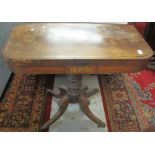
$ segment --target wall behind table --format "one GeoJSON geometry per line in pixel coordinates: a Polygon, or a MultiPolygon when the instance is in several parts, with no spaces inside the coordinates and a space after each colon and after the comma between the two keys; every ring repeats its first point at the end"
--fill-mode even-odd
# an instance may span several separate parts
{"type": "Polygon", "coordinates": [[[1,22],[0,25],[0,96],[1,96],[6,85],[11,74],[11,72],[7,65],[3,59],[2,55],[2,51],[3,47],[6,42],[10,32],[14,25],[15,27],[15,25],[19,23],[13,23],[9,22],[5,23],[1,22]]]}

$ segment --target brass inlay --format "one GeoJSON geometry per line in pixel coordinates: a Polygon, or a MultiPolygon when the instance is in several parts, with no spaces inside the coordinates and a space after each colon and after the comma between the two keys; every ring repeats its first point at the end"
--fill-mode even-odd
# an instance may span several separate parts
{"type": "Polygon", "coordinates": [[[67,66],[66,68],[66,72],[71,74],[75,74],[88,73],[94,73],[96,68],[95,66],[67,66]]]}

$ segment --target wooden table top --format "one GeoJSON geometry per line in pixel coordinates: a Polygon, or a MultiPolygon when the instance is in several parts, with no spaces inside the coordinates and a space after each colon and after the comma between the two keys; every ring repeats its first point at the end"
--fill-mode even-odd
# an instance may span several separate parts
{"type": "Polygon", "coordinates": [[[112,64],[116,65],[122,63],[126,66],[127,65],[140,65],[144,65],[149,59],[152,55],[152,51],[141,35],[134,26],[130,25],[103,24],[88,23],[31,23],[27,24],[21,24],[15,27],[11,32],[10,37],[4,49],[3,54],[4,58],[9,64],[14,62],[18,63],[18,67],[20,62],[28,62],[35,61],[50,62],[67,62],[69,61],[78,63],[78,61],[87,62],[99,62],[105,64],[112,64]]]}

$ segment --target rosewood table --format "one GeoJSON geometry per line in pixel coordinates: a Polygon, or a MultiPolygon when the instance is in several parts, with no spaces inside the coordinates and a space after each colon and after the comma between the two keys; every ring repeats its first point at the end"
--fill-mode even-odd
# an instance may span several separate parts
{"type": "Polygon", "coordinates": [[[3,51],[4,58],[11,70],[16,73],[31,74],[68,74],[67,90],[60,87],[59,91],[51,90],[47,90],[47,93],[51,93],[56,97],[60,98],[59,103],[59,110],[53,117],[42,126],[42,129],[46,128],[57,120],[65,111],[69,103],[79,103],[82,111],[93,121],[100,127],[104,127],[106,125],[92,113],[89,108],[89,103],[88,97],[99,91],[95,89],[88,91],[88,87],[82,85],[81,74],[98,74],[122,72],[134,72],[139,71],[144,68],[146,64],[152,56],[152,51],[141,35],[139,33],[134,26],[130,25],[101,24],[93,23],[28,23],[26,24],[21,24],[13,28],[7,43],[3,51]]]}

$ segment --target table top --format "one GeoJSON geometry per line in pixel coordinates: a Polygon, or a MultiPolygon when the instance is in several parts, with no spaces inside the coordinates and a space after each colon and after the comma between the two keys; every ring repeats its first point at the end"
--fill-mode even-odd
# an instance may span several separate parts
{"type": "Polygon", "coordinates": [[[29,24],[21,24],[15,27],[11,33],[9,40],[4,50],[4,57],[15,60],[32,60],[36,59],[40,60],[45,59],[54,60],[77,59],[81,60],[82,59],[98,59],[102,60],[107,59],[146,59],[152,57],[152,50],[144,40],[134,26],[128,25],[103,24],[87,23],[31,23],[29,24]]]}
{"type": "Polygon", "coordinates": [[[12,71],[22,73],[32,73],[37,74],[48,73],[60,74],[67,73],[89,73],[94,74],[98,73],[125,72],[134,72],[143,69],[151,57],[153,53],[150,47],[145,41],[141,35],[134,26],[130,25],[109,24],[87,23],[27,23],[25,24],[20,24],[14,27],[4,48],[3,53],[4,58],[8,64],[12,71]]]}

